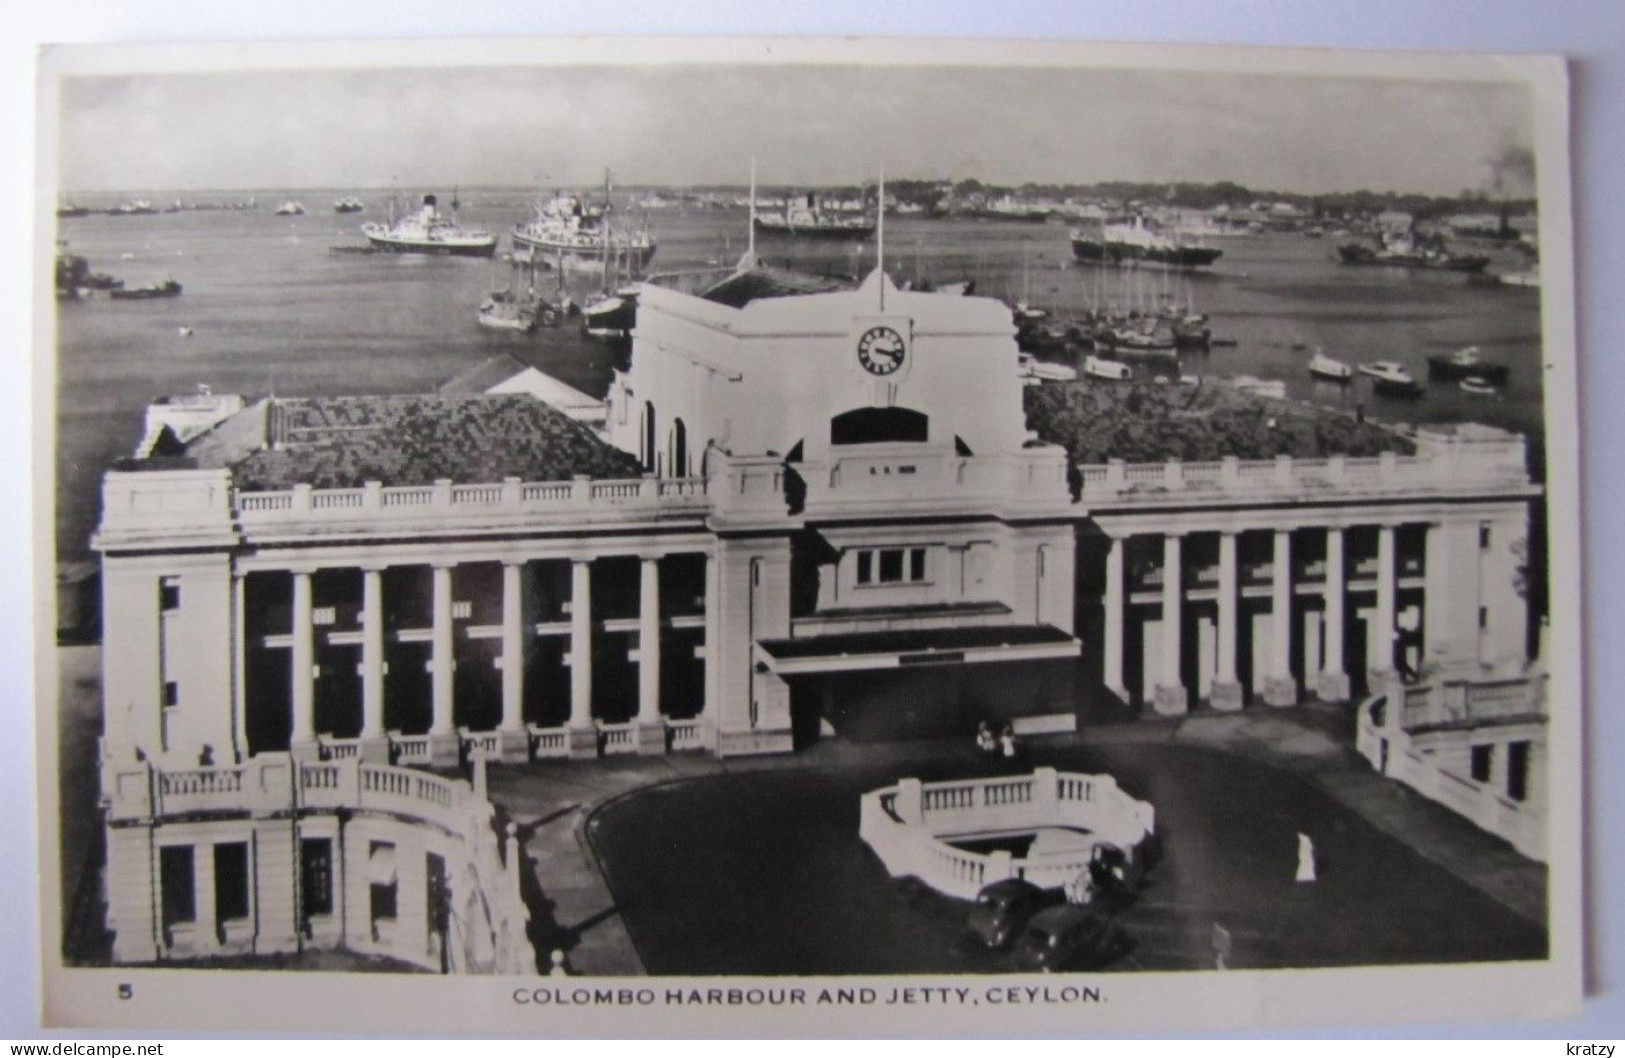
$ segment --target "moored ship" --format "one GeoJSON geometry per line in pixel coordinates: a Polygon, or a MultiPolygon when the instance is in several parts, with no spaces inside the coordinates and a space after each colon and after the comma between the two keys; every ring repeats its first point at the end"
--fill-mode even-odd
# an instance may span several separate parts
{"type": "Polygon", "coordinates": [[[389,224],[370,222],[362,225],[361,229],[373,249],[384,252],[468,256],[493,256],[498,238],[489,231],[460,228],[455,219],[438,212],[436,195],[426,194],[418,211],[389,224]]]}
{"type": "Polygon", "coordinates": [[[594,205],[575,195],[559,194],[537,206],[535,218],[512,229],[511,236],[515,246],[528,249],[540,264],[574,269],[599,268],[642,274],[655,254],[658,245],[647,228],[630,224],[612,225],[608,182],[606,178],[604,204],[594,205]]]}
{"type": "Polygon", "coordinates": [[[1342,244],[1338,248],[1339,258],[1344,265],[1379,266],[1419,269],[1432,269],[1473,273],[1482,272],[1489,263],[1489,256],[1481,254],[1460,254],[1449,252],[1440,238],[1416,239],[1409,235],[1385,235],[1377,246],[1359,242],[1342,244]]]}
{"type": "Polygon", "coordinates": [[[756,231],[762,234],[798,238],[867,240],[876,231],[876,221],[866,214],[839,212],[824,208],[812,192],[788,201],[781,213],[756,214],[753,221],[756,231]]]}
{"type": "Polygon", "coordinates": [[[1195,239],[1176,237],[1147,226],[1143,218],[1137,216],[1129,223],[1102,223],[1096,228],[1078,228],[1071,233],[1071,242],[1075,259],[1084,261],[1110,263],[1126,262],[1144,262],[1175,268],[1194,268],[1209,266],[1222,255],[1222,251],[1195,239]]]}

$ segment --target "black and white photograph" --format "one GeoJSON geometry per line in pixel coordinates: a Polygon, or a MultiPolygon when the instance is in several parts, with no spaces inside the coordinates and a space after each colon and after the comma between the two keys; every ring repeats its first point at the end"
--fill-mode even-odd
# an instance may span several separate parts
{"type": "Polygon", "coordinates": [[[41,58],[36,425],[50,443],[36,551],[55,626],[38,629],[42,911],[46,1020],[65,1025],[286,1028],[293,1008],[242,997],[340,995],[311,1024],[365,1031],[392,995],[405,1025],[458,1032],[655,1025],[706,1012],[773,1032],[902,1016],[968,1024],[999,1015],[1085,1031],[1565,1013],[1581,1002],[1579,517],[1566,73],[1559,58],[989,42],[715,38],[56,48],[41,58]]]}

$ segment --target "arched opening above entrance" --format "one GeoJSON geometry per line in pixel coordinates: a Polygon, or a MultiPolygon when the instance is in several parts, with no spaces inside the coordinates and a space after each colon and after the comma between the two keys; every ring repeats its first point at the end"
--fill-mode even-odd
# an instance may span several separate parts
{"type": "Polygon", "coordinates": [[[836,446],[884,443],[923,443],[928,440],[929,417],[923,413],[902,407],[871,408],[855,409],[833,417],[830,421],[830,444],[836,446]]]}

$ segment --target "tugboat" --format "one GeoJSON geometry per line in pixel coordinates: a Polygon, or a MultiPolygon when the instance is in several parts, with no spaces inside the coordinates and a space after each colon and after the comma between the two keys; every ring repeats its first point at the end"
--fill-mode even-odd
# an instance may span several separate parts
{"type": "Polygon", "coordinates": [[[163,282],[132,288],[123,287],[110,289],[108,293],[109,297],[116,300],[141,300],[180,296],[183,286],[172,278],[166,278],[163,282]]]}
{"type": "Polygon", "coordinates": [[[1222,251],[1197,240],[1177,239],[1147,226],[1142,217],[1136,215],[1130,223],[1101,223],[1098,233],[1077,228],[1070,235],[1074,258],[1083,261],[1113,264],[1124,261],[1145,262],[1180,269],[1191,269],[1210,265],[1222,255],[1222,251]]]}
{"type": "Polygon", "coordinates": [[[436,195],[426,194],[418,211],[389,224],[370,222],[360,228],[374,250],[385,252],[489,257],[495,254],[497,237],[488,231],[461,228],[454,219],[438,212],[436,195]]]}
{"type": "Polygon", "coordinates": [[[1422,388],[1401,363],[1390,361],[1375,361],[1362,364],[1358,367],[1359,372],[1371,378],[1375,391],[1400,396],[1419,396],[1422,392],[1422,388]]]}
{"type": "Polygon", "coordinates": [[[59,243],[55,267],[55,297],[65,300],[77,300],[91,297],[95,291],[109,292],[124,287],[124,281],[113,276],[92,271],[87,257],[70,253],[65,243],[59,243]]]}
{"type": "Polygon", "coordinates": [[[290,216],[303,215],[305,210],[302,204],[296,201],[286,201],[274,211],[275,215],[282,216],[290,216]]]}
{"type": "Polygon", "coordinates": [[[656,242],[646,227],[618,226],[612,230],[609,174],[606,170],[603,205],[591,205],[578,196],[560,194],[538,205],[535,219],[512,228],[511,235],[514,245],[531,251],[541,262],[556,261],[561,268],[584,269],[619,269],[641,276],[657,250],[656,242]]]}
{"type": "Polygon", "coordinates": [[[1353,378],[1354,372],[1350,365],[1317,350],[1316,355],[1309,361],[1308,370],[1311,376],[1323,380],[1338,383],[1349,383],[1353,378]]]}
{"type": "Polygon", "coordinates": [[[787,204],[781,213],[754,216],[754,229],[761,234],[787,237],[835,240],[866,240],[875,234],[877,223],[865,214],[841,213],[825,210],[812,192],[787,204]]]}
{"type": "Polygon", "coordinates": [[[1475,378],[1491,383],[1504,383],[1508,377],[1510,370],[1507,365],[1485,360],[1478,346],[1469,346],[1452,353],[1427,356],[1429,378],[1456,379],[1475,378]]]}

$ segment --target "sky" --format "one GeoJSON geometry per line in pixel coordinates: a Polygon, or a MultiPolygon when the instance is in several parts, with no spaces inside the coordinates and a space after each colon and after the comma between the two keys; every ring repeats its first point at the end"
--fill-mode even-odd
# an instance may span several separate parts
{"type": "Polygon", "coordinates": [[[763,186],[856,184],[877,175],[1010,183],[1233,181],[1254,188],[1309,193],[1361,189],[1449,194],[1495,186],[1495,159],[1531,146],[1532,103],[1523,85],[1316,76],[1033,67],[651,66],[267,71],[66,78],[62,89],[60,183],[65,192],[136,189],[220,189],[578,185],[598,181],[607,166],[620,184],[745,184],[753,155],[763,186]]]}

